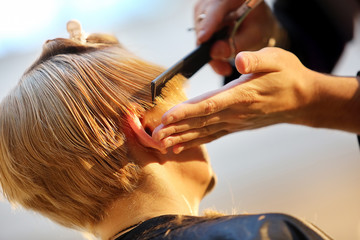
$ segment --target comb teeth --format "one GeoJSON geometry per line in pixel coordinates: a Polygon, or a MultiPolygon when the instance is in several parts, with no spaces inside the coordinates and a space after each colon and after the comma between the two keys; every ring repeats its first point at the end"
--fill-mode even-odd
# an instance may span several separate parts
{"type": "Polygon", "coordinates": [[[170,79],[172,79],[176,74],[180,73],[181,65],[182,67],[182,63],[183,59],[176,64],[162,73],[151,82],[152,102],[154,103],[156,97],[160,95],[162,89],[170,79]]]}
{"type": "Polygon", "coordinates": [[[228,34],[228,29],[229,28],[225,27],[213,35],[211,39],[206,42],[202,44],[189,54],[179,61],[174,65],[165,71],[152,81],[151,85],[152,97],[153,104],[156,97],[160,95],[162,89],[168,81],[178,74],[182,74],[184,77],[189,78],[199,70],[203,66],[210,61],[211,57],[210,56],[210,50],[214,42],[220,39],[224,39],[228,34]]]}
{"type": "Polygon", "coordinates": [[[178,74],[177,74],[169,81],[164,85],[161,90],[161,94],[155,97],[155,103],[163,105],[164,104],[174,105],[178,103],[187,99],[184,89],[184,85],[188,79],[183,76],[184,75],[178,74]]]}

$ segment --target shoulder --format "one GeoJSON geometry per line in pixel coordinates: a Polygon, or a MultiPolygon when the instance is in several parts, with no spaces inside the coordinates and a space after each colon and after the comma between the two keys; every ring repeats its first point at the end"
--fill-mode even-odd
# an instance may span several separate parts
{"type": "Polygon", "coordinates": [[[293,240],[297,239],[318,240],[324,240],[331,239],[314,226],[302,220],[296,218],[289,215],[276,213],[266,213],[268,214],[245,215],[230,215],[215,217],[205,217],[183,216],[171,215],[161,216],[148,220],[132,231],[118,239],[126,240],[131,239],[176,240],[192,239],[205,240],[223,239],[230,240],[276,240],[282,239],[293,240]]]}
{"type": "Polygon", "coordinates": [[[187,236],[184,238],[170,238],[173,239],[230,239],[228,240],[245,239],[251,240],[260,239],[307,239],[311,240],[326,239],[330,239],[322,232],[314,226],[306,222],[286,214],[272,213],[267,214],[249,215],[234,215],[211,218],[192,218],[190,222],[184,223],[181,228],[175,229],[171,232],[171,235],[176,236],[187,236]]]}

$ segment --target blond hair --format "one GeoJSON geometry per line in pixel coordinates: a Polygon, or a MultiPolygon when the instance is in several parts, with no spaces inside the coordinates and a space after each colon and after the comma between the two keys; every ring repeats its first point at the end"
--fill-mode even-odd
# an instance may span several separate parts
{"type": "Polygon", "coordinates": [[[91,229],[105,217],[107,208],[120,196],[132,192],[141,183],[142,175],[141,166],[132,160],[128,153],[125,132],[131,132],[125,117],[130,111],[140,115],[145,111],[153,107],[150,92],[150,82],[163,71],[163,68],[141,60],[120,46],[114,37],[103,35],[91,35],[85,44],[67,39],[55,39],[46,42],[41,57],[25,73],[18,84],[3,100],[0,106],[0,180],[3,193],[9,201],[40,213],[65,226],[78,229],[91,229]]]}

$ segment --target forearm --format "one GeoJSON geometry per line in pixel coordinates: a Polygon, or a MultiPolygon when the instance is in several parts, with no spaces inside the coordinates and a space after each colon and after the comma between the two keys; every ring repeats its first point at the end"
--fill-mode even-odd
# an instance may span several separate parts
{"type": "Polygon", "coordinates": [[[310,74],[312,84],[310,85],[313,89],[310,91],[312,96],[309,97],[310,101],[299,113],[298,123],[314,127],[337,129],[360,134],[360,88],[359,79],[354,77],[340,77],[323,74],[311,71],[310,74]]]}

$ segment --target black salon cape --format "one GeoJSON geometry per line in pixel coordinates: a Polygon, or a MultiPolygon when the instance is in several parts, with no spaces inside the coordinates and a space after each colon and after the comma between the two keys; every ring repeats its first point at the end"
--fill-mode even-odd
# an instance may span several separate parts
{"type": "Polygon", "coordinates": [[[171,240],[226,240],[289,240],[310,240],[331,239],[314,226],[287,215],[283,214],[260,214],[258,215],[240,215],[213,217],[203,217],[185,216],[167,215],[153,218],[144,222],[134,229],[115,239],[116,240],[144,240],[149,239],[158,240],[162,239],[171,240]]]}

